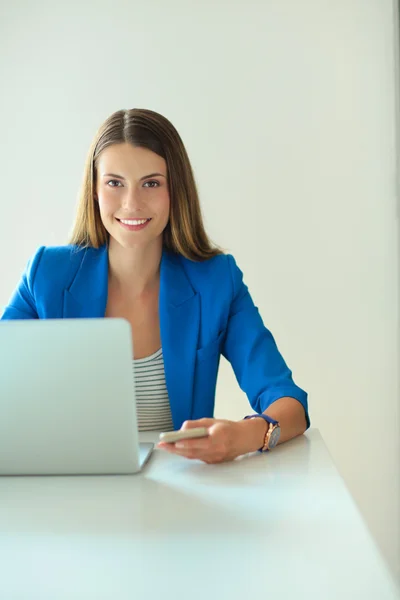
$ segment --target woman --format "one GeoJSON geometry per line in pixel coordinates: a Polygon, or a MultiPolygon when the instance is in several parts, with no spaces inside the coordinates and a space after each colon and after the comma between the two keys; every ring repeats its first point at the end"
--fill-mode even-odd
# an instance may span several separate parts
{"type": "Polygon", "coordinates": [[[100,128],[93,142],[88,156],[76,220],[69,246],[53,248],[40,248],[29,264],[1,319],[103,317],[123,317],[130,322],[132,330],[139,429],[165,430],[207,427],[209,435],[204,438],[185,440],[172,444],[160,443],[159,447],[171,452],[210,463],[225,461],[255,450],[265,451],[304,432],[309,425],[306,393],[294,384],[291,374],[253,303],[234,259],[211,244],[204,229],[193,172],[180,136],[167,119],[151,110],[134,109],[119,111],[110,116],[100,128]],[[246,393],[255,412],[238,422],[213,418],[215,392],[220,353],[230,361],[240,386],[246,393]]]}

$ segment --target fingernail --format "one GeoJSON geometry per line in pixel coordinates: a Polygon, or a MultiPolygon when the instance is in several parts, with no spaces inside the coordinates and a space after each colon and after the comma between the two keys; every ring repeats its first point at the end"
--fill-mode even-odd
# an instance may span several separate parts
{"type": "Polygon", "coordinates": [[[176,442],[175,445],[176,448],[181,449],[185,448],[185,444],[182,442],[176,442]]]}

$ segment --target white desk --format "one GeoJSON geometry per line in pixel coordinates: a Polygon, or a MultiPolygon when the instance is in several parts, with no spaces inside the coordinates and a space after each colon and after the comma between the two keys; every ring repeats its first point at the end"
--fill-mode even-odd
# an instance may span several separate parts
{"type": "Polygon", "coordinates": [[[252,455],[231,463],[209,466],[156,451],[142,474],[132,476],[84,477],[32,477],[0,478],[0,600],[171,600],[301,599],[314,600],[393,600],[400,597],[356,507],[335,468],[318,431],[310,430],[307,435],[279,447],[268,455],[252,455]]]}

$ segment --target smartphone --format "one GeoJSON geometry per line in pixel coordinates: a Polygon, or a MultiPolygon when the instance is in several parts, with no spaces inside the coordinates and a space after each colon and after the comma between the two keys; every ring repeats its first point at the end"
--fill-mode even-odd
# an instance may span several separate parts
{"type": "Polygon", "coordinates": [[[198,427],[198,428],[160,433],[159,440],[160,442],[171,443],[186,439],[206,437],[208,436],[208,429],[203,427],[198,427]]]}

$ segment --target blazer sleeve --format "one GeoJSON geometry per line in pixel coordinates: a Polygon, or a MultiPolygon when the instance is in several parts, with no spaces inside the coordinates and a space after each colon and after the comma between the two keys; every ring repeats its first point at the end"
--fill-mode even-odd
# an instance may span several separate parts
{"type": "Polygon", "coordinates": [[[34,282],[38,266],[40,262],[44,249],[42,246],[29,261],[20,281],[2,315],[0,320],[38,319],[34,290],[34,282]]]}
{"type": "Polygon", "coordinates": [[[254,304],[247,287],[243,281],[243,275],[232,256],[228,255],[230,271],[233,288],[233,295],[222,353],[232,365],[236,378],[241,389],[246,393],[253,408],[257,413],[262,413],[276,400],[285,396],[293,397],[301,403],[304,408],[308,427],[310,423],[308,408],[307,393],[294,383],[291,371],[286,364],[278,349],[272,334],[265,326],[257,308],[254,304]]]}

